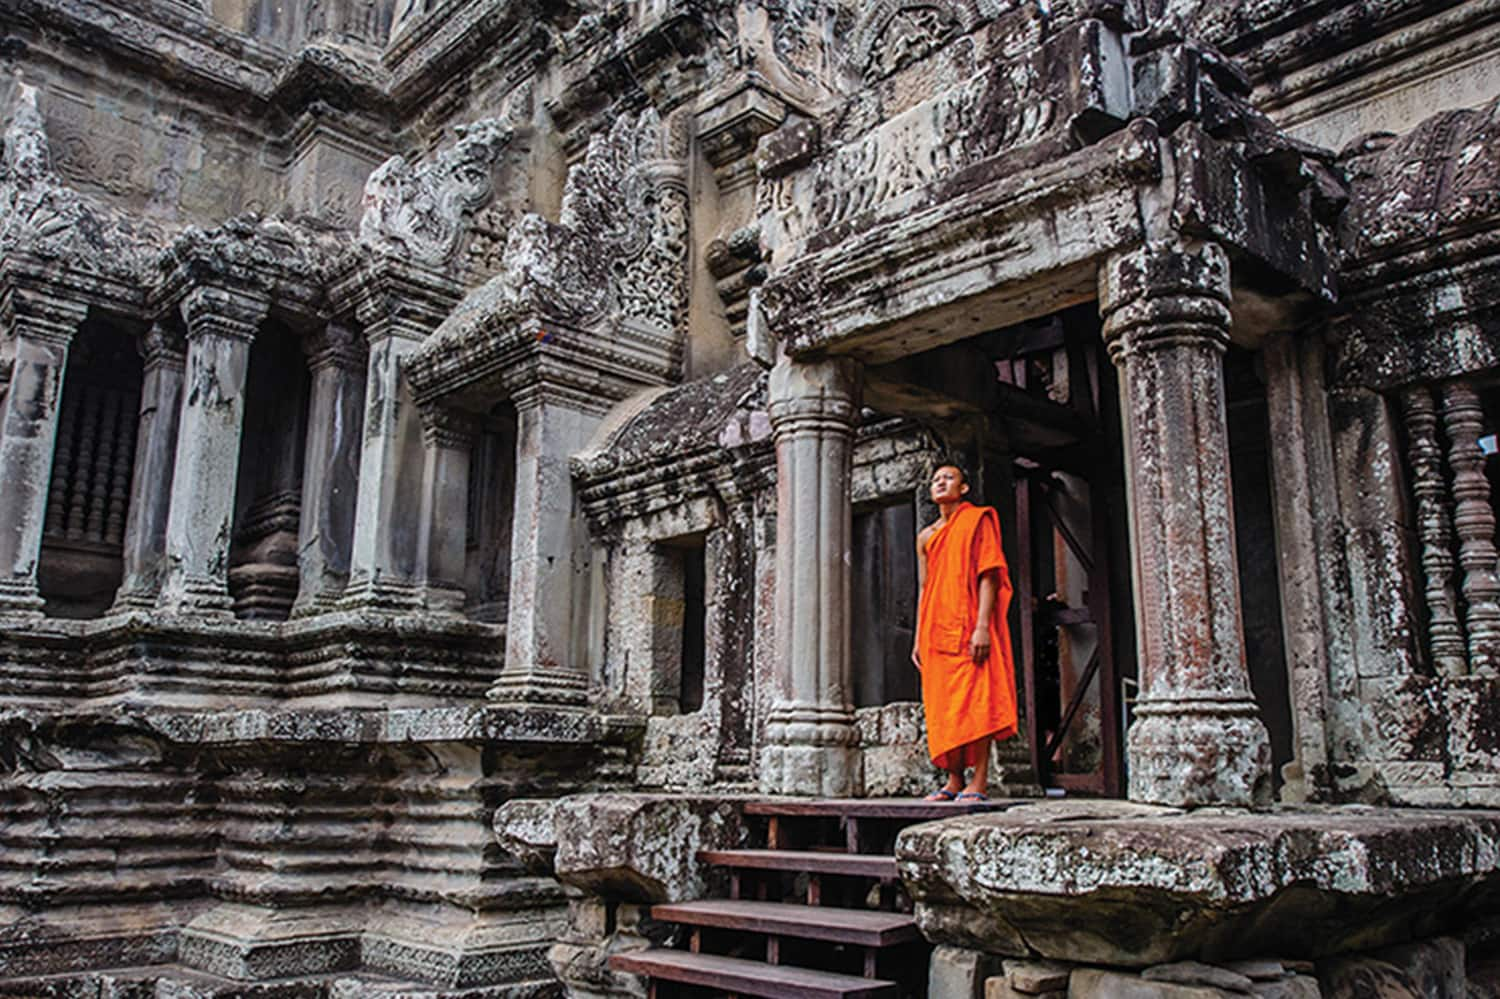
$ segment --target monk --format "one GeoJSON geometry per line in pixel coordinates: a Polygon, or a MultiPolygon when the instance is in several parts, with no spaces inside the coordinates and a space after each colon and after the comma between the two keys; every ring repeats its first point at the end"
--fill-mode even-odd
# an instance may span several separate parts
{"type": "Polygon", "coordinates": [[[1007,616],[1012,590],[1002,549],[998,514],[993,508],[976,506],[965,498],[970,488],[962,468],[946,463],[934,470],[929,493],[941,512],[938,520],[918,533],[917,548],[920,593],[912,661],[921,673],[930,757],[949,774],[946,785],[926,798],[931,801],[985,801],[991,742],[1017,733],[1017,714],[1014,668],[1007,616]],[[965,769],[972,767],[974,776],[965,782],[965,769]]]}

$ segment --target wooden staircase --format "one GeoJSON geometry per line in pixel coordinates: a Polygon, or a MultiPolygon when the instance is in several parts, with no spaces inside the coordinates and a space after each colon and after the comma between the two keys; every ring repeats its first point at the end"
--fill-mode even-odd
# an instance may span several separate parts
{"type": "Polygon", "coordinates": [[[729,897],[654,906],[652,916],[679,926],[670,946],[613,955],[610,967],[648,977],[652,999],[674,996],[750,996],[780,999],[925,999],[929,947],[917,931],[909,902],[897,879],[894,845],[899,830],[913,823],[1005,807],[998,803],[957,804],[898,799],[764,800],[746,805],[746,814],[763,825],[765,848],[702,852],[699,859],[728,872],[729,897]]]}

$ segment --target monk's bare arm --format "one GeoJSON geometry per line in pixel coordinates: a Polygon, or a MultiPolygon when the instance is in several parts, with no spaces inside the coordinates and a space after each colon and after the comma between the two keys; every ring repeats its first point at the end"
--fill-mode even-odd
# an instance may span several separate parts
{"type": "Polygon", "coordinates": [[[917,607],[914,619],[914,639],[911,658],[914,665],[920,672],[921,666],[918,647],[921,630],[921,596],[925,583],[925,548],[933,529],[929,526],[918,533],[916,541],[917,557],[917,607]]]}
{"type": "Polygon", "coordinates": [[[991,644],[989,622],[994,612],[998,588],[998,570],[991,570],[981,575],[978,586],[978,604],[976,625],[970,640],[970,651],[972,660],[976,666],[981,666],[988,660],[991,644]]]}

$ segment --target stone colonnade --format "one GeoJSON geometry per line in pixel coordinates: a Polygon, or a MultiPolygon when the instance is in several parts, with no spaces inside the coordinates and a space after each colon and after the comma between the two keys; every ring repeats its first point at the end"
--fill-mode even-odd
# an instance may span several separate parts
{"type": "MultiPolygon", "coordinates": [[[[299,529],[299,589],[293,615],[302,616],[345,606],[462,609],[468,436],[450,419],[424,429],[400,376],[400,362],[441,320],[458,295],[411,295],[409,267],[375,275],[352,309],[365,327],[365,343],[343,318],[327,318],[303,337],[310,381],[299,529]],[[433,528],[414,529],[415,513],[430,509],[433,528]],[[425,449],[427,459],[402,462],[407,450],[425,449]],[[411,301],[428,301],[431,307],[415,315],[411,301]]],[[[122,576],[113,611],[151,610],[224,618],[233,614],[228,575],[250,351],[272,308],[272,296],[263,289],[210,281],[194,285],[138,339],[144,365],[135,461],[121,554],[122,576]]],[[[0,509],[0,612],[41,614],[37,570],[69,348],[90,307],[53,285],[38,293],[11,277],[4,292],[3,315],[15,346],[10,375],[0,387],[0,467],[8,493],[0,509]]]]}
{"type": "MultiPolygon", "coordinates": [[[[1171,805],[1246,805],[1269,798],[1269,739],[1252,696],[1245,661],[1234,536],[1222,363],[1230,332],[1230,272],[1226,253],[1216,244],[1153,243],[1111,256],[1101,267],[1099,287],[1105,338],[1120,374],[1142,691],[1128,745],[1131,799],[1171,805]]],[[[761,774],[762,789],[771,793],[846,794],[859,791],[858,757],[852,746],[852,707],[849,647],[850,463],[858,411],[858,364],[850,359],[801,361],[783,358],[772,372],[770,409],[778,456],[776,697],[768,719],[761,774]]]]}

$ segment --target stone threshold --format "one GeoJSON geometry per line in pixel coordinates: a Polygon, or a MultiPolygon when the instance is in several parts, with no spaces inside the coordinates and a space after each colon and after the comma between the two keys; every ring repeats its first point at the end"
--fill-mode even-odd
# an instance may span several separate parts
{"type": "Polygon", "coordinates": [[[1272,954],[1305,960],[1441,935],[1500,910],[1500,811],[1377,808],[1368,806],[1281,806],[1262,811],[1220,809],[1178,810],[1117,801],[1066,800],[1021,804],[1001,812],[955,818],[909,827],[897,840],[899,874],[914,898],[919,927],[932,942],[1006,956],[1136,968],[1182,960],[1218,961],[1272,954]]]}

